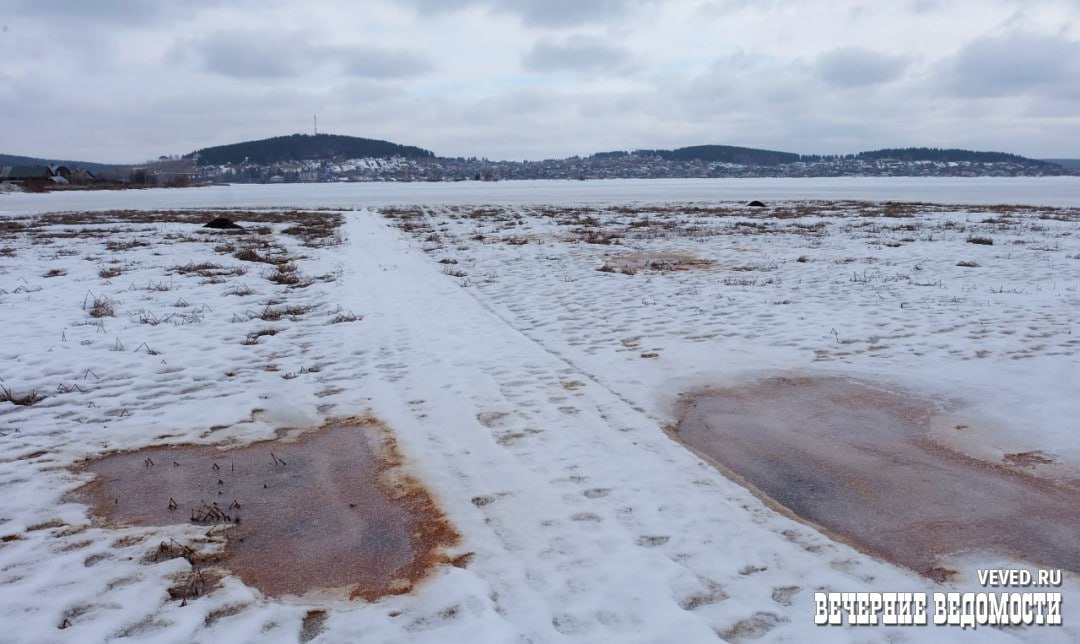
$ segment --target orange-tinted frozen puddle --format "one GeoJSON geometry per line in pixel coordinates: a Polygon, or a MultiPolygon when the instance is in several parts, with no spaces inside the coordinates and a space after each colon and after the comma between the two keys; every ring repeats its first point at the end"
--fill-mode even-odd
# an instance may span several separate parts
{"type": "Polygon", "coordinates": [[[676,437],[784,509],[866,552],[933,577],[941,575],[940,565],[950,556],[973,552],[992,553],[1054,568],[1080,571],[1080,484],[1075,480],[1054,481],[961,455],[930,440],[929,430],[934,408],[925,401],[839,378],[774,378],[736,388],[699,390],[681,399],[676,437]]]}
{"type": "Polygon", "coordinates": [[[662,252],[650,252],[642,251],[629,254],[606,258],[600,270],[608,272],[620,272],[632,274],[640,270],[669,271],[683,271],[710,266],[715,262],[684,253],[662,252]]]}
{"type": "Polygon", "coordinates": [[[272,440],[226,450],[207,446],[160,447],[110,455],[84,466],[98,477],[75,494],[93,505],[95,514],[109,524],[166,525],[186,522],[227,528],[228,544],[219,565],[268,595],[302,594],[315,589],[348,588],[353,596],[373,597],[407,590],[442,559],[441,550],[456,541],[456,535],[422,486],[400,474],[393,440],[370,429],[386,429],[370,418],[339,421],[303,434],[293,441],[272,440]]]}

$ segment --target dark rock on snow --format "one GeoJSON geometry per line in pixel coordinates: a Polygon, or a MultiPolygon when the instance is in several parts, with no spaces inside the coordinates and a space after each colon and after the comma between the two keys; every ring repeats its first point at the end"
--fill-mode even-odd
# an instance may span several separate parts
{"type": "Polygon", "coordinates": [[[222,217],[218,217],[204,225],[205,228],[218,229],[239,230],[243,230],[243,227],[239,225],[227,218],[222,217]]]}

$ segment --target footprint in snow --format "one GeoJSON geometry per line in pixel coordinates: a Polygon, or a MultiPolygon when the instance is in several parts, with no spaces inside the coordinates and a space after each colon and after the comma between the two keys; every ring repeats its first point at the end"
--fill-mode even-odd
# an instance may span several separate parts
{"type": "Polygon", "coordinates": [[[762,638],[780,624],[789,621],[773,613],[757,612],[753,616],[735,623],[731,628],[718,633],[723,639],[732,642],[739,642],[758,639],[762,638]]]}
{"type": "Polygon", "coordinates": [[[637,540],[637,545],[644,547],[657,547],[666,544],[670,539],[670,537],[665,535],[660,535],[656,536],[640,536],[637,540]]]}

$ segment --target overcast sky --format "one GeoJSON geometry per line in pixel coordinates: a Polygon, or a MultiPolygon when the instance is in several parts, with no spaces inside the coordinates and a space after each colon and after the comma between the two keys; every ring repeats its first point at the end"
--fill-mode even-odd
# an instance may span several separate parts
{"type": "Polygon", "coordinates": [[[716,143],[807,153],[846,153],[883,147],[933,146],[1005,151],[1036,157],[1080,157],[1080,0],[343,0],[0,0],[0,152],[110,162],[131,162],[226,143],[312,130],[312,116],[318,114],[319,131],[375,138],[424,147],[444,156],[478,156],[496,159],[538,159],[619,149],[660,148],[716,143]]]}

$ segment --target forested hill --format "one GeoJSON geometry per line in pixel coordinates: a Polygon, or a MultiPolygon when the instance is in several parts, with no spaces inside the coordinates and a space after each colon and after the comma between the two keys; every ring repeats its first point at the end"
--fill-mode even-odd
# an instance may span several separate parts
{"type": "Polygon", "coordinates": [[[294,134],[291,135],[205,148],[190,154],[186,157],[197,156],[197,165],[219,165],[233,163],[269,164],[310,159],[385,157],[397,156],[416,159],[435,157],[432,152],[418,147],[398,145],[390,142],[342,135],[322,134],[312,135],[294,134]]]}
{"type": "Polygon", "coordinates": [[[1072,171],[1080,171],[1080,159],[1042,159],[1042,161],[1048,163],[1060,166],[1072,171]]]}
{"type": "Polygon", "coordinates": [[[858,153],[855,158],[870,159],[894,159],[904,161],[968,162],[979,163],[995,163],[1002,162],[1025,163],[1044,163],[1040,161],[1013,154],[998,152],[985,152],[956,149],[947,149],[920,147],[916,148],[890,149],[883,149],[858,153]]]}
{"type": "MultiPolygon", "coordinates": [[[[799,161],[799,154],[725,145],[698,145],[671,150],[657,149],[646,149],[636,150],[632,154],[636,156],[653,156],[672,161],[694,161],[732,163],[747,165],[777,165],[799,161]]],[[[621,155],[630,156],[629,152],[607,152],[594,155],[599,158],[608,158],[621,155]]]]}
{"type": "Polygon", "coordinates": [[[802,161],[810,163],[834,160],[860,160],[864,161],[891,160],[906,162],[918,162],[922,161],[939,162],[997,163],[1008,162],[1031,166],[1054,165],[1053,162],[1042,161],[1008,153],[922,147],[882,149],[843,155],[802,155],[794,153],[721,145],[698,145],[671,150],[659,149],[641,149],[630,152],[621,151],[597,153],[592,157],[598,159],[613,159],[618,157],[641,156],[656,157],[671,161],[693,161],[729,163],[758,166],[774,166],[802,161]]]}
{"type": "Polygon", "coordinates": [[[39,166],[48,165],[53,166],[60,165],[79,168],[92,171],[120,170],[129,167],[124,165],[95,163],[90,162],[43,158],[4,154],[0,154],[0,166],[39,166]]]}

